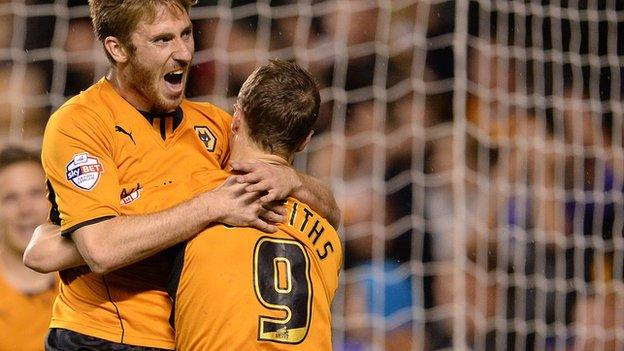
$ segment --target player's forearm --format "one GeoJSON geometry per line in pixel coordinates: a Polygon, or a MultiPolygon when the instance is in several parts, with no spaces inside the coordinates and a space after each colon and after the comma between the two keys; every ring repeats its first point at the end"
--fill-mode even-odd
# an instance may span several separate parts
{"type": "Polygon", "coordinates": [[[299,172],[296,173],[301,183],[302,184],[294,189],[292,196],[309,205],[317,212],[328,220],[332,226],[336,227],[339,225],[341,218],[341,214],[335,199],[330,189],[315,178],[299,172]]]}
{"type": "Polygon", "coordinates": [[[113,271],[151,256],[180,242],[187,240],[205,228],[210,223],[219,219],[218,211],[212,211],[216,206],[206,206],[210,201],[210,193],[205,193],[182,204],[163,211],[145,215],[121,216],[81,228],[72,234],[78,249],[93,272],[103,274],[113,271]]]}
{"type": "Polygon", "coordinates": [[[266,232],[273,232],[277,230],[274,224],[284,220],[283,215],[266,209],[259,199],[259,193],[245,193],[245,184],[239,184],[234,177],[230,177],[219,187],[211,191],[203,193],[183,203],[166,210],[146,215],[122,216],[89,225],[76,230],[72,235],[78,249],[93,272],[103,274],[142,260],[178,243],[187,240],[212,223],[219,222],[235,226],[251,226],[266,232]]]}
{"type": "Polygon", "coordinates": [[[48,273],[78,266],[85,265],[86,263],[72,240],[61,237],[59,226],[48,224],[37,227],[23,255],[23,261],[26,266],[40,273],[48,273]]]}

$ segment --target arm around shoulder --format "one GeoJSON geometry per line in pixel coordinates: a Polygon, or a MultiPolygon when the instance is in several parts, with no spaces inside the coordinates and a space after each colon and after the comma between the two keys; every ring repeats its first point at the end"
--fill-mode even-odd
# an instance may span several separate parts
{"type": "Polygon", "coordinates": [[[236,226],[252,226],[264,231],[273,232],[277,228],[259,218],[259,214],[266,211],[259,202],[253,202],[255,195],[246,193],[244,189],[245,185],[238,184],[232,177],[216,189],[202,193],[191,199],[178,205],[162,211],[144,215],[120,216],[84,226],[73,232],[72,237],[79,252],[94,273],[104,274],[144,259],[185,240],[189,239],[197,234],[211,223],[218,222],[236,226]]]}
{"type": "Polygon", "coordinates": [[[331,190],[317,179],[311,176],[298,172],[297,175],[301,185],[295,187],[292,196],[308,204],[309,205],[322,216],[326,218],[331,225],[336,228],[339,226],[341,219],[341,212],[331,190]]]}
{"type": "Polygon", "coordinates": [[[291,165],[277,164],[272,164],[261,161],[234,161],[229,163],[234,170],[245,174],[236,177],[239,183],[249,183],[245,191],[252,192],[264,192],[267,194],[260,199],[266,203],[278,200],[282,200],[289,196],[292,196],[303,202],[308,204],[314,210],[327,219],[330,224],[335,227],[339,225],[341,218],[341,214],[335,199],[330,189],[314,177],[298,172],[291,165]]]}

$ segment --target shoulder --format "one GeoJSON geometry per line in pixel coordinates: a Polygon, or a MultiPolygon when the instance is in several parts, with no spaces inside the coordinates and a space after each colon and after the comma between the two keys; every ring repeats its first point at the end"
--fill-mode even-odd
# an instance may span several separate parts
{"type": "Polygon", "coordinates": [[[80,126],[88,126],[93,123],[100,124],[105,123],[110,119],[111,111],[110,103],[105,99],[106,89],[102,82],[98,82],[86,90],[71,98],[62,105],[52,115],[49,122],[52,126],[69,126],[73,125],[80,126]]]}
{"type": "Polygon", "coordinates": [[[232,117],[229,113],[218,107],[210,103],[206,102],[199,102],[184,100],[182,104],[182,108],[186,111],[195,114],[201,118],[206,118],[217,124],[224,124],[228,126],[231,123],[232,117]]]}
{"type": "Polygon", "coordinates": [[[45,130],[43,138],[43,149],[55,150],[71,141],[81,144],[91,144],[96,141],[101,145],[107,145],[112,144],[114,127],[115,123],[113,111],[107,104],[106,99],[97,91],[97,83],[93,87],[68,100],[56,111],[52,115],[48,121],[45,130]]]}
{"type": "Polygon", "coordinates": [[[329,222],[327,219],[312,209],[312,207],[305,203],[297,199],[292,197],[288,197],[285,204],[288,213],[291,214],[291,222],[298,220],[308,223],[312,219],[319,222],[324,228],[335,232],[337,230],[329,222]]]}
{"type": "Polygon", "coordinates": [[[286,222],[278,224],[279,228],[289,233],[303,242],[307,245],[312,246],[316,248],[324,246],[326,241],[331,242],[332,252],[339,252],[338,256],[341,256],[341,242],[340,237],[336,229],[323,217],[312,209],[309,205],[294,198],[289,197],[284,205],[287,213],[286,222]]]}
{"type": "Polygon", "coordinates": [[[55,131],[68,132],[103,133],[113,121],[108,118],[108,114],[97,110],[89,106],[70,100],[53,113],[47,124],[45,134],[54,133],[55,131]]]}

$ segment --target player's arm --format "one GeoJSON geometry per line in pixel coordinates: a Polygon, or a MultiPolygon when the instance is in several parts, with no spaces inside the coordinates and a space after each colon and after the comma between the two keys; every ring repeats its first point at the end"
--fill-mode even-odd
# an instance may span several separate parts
{"type": "Polygon", "coordinates": [[[105,113],[94,111],[83,105],[71,104],[59,109],[49,120],[45,130],[42,152],[42,163],[48,179],[48,197],[52,204],[51,219],[52,223],[60,224],[64,235],[71,236],[79,252],[93,272],[102,274],[136,262],[195,235],[210,222],[221,222],[232,225],[252,226],[265,231],[276,231],[272,222],[280,221],[284,218],[256,200],[260,195],[245,192],[245,186],[230,180],[215,190],[200,194],[187,202],[157,213],[127,216],[122,215],[119,198],[120,185],[117,166],[113,156],[116,143],[113,125],[105,113]]]}
{"type": "Polygon", "coordinates": [[[337,228],[341,219],[341,213],[331,190],[317,179],[313,177],[294,170],[296,175],[293,190],[290,195],[309,205],[322,216],[326,218],[331,225],[337,228]]]}
{"type": "Polygon", "coordinates": [[[278,229],[271,223],[283,221],[284,217],[279,213],[279,209],[265,206],[258,200],[260,194],[246,192],[245,187],[249,184],[239,184],[231,177],[216,190],[203,193],[183,203],[166,210],[144,215],[119,216],[78,228],[71,235],[79,252],[94,273],[104,274],[144,259],[176,244],[189,239],[213,222],[218,222],[236,226],[251,226],[267,232],[273,232],[278,229]]]}
{"type": "Polygon", "coordinates": [[[268,193],[260,199],[265,203],[269,203],[276,200],[284,199],[290,195],[309,205],[322,216],[325,217],[332,226],[337,227],[340,222],[341,214],[333,194],[329,188],[314,177],[298,172],[293,168],[285,165],[271,164],[260,161],[250,161],[248,162],[231,162],[230,165],[236,171],[246,173],[237,177],[237,180],[242,183],[252,183],[245,189],[248,191],[268,193]]]}
{"type": "Polygon", "coordinates": [[[48,273],[87,264],[71,239],[60,236],[60,227],[53,224],[43,224],[36,228],[26,249],[23,256],[23,261],[26,266],[40,273],[48,273]]]}
{"type": "Polygon", "coordinates": [[[245,184],[238,184],[231,179],[213,191],[206,192],[184,203],[164,211],[145,215],[119,216],[82,227],[70,234],[74,240],[61,236],[60,226],[49,224],[38,226],[24,254],[24,264],[35,271],[46,273],[87,264],[94,273],[104,274],[143,259],[192,237],[212,222],[220,222],[232,225],[251,226],[269,232],[275,231],[277,227],[266,222],[275,222],[283,220],[276,207],[264,208],[257,199],[259,195],[244,192],[245,184]]]}

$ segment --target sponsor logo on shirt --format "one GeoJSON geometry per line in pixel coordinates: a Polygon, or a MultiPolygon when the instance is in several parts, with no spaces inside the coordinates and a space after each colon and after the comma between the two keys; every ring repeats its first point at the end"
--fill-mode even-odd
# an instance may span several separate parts
{"type": "Polygon", "coordinates": [[[122,206],[127,205],[131,203],[139,198],[143,189],[143,188],[140,183],[137,183],[136,187],[131,189],[129,191],[124,188],[121,193],[120,196],[120,202],[122,206]]]}
{"type": "Polygon", "coordinates": [[[131,141],[132,141],[135,146],[136,144],[136,143],[132,135],[132,132],[129,132],[127,131],[122,127],[118,125],[115,126],[115,131],[123,134],[129,137],[131,141]]]}
{"type": "Polygon", "coordinates": [[[97,157],[91,156],[88,152],[78,154],[74,155],[72,160],[66,165],[66,174],[67,180],[72,182],[77,187],[83,190],[91,190],[95,187],[99,180],[101,175],[104,171],[103,166],[97,157]]]}

